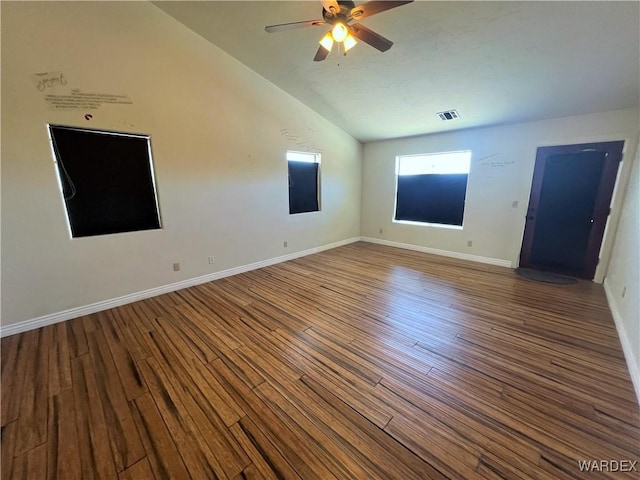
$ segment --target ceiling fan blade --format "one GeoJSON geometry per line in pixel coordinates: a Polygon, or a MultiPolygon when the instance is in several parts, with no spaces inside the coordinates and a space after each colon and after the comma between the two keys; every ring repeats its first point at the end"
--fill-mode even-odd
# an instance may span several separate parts
{"type": "Polygon", "coordinates": [[[384,0],[374,0],[367,2],[353,8],[350,13],[350,17],[357,20],[367,17],[413,2],[413,0],[406,0],[390,1],[384,0]]]}
{"type": "Polygon", "coordinates": [[[326,23],[324,20],[319,19],[317,20],[313,20],[281,24],[266,26],[264,30],[270,33],[278,32],[295,29],[309,27],[313,26],[322,25],[326,23]]]}
{"type": "Polygon", "coordinates": [[[313,60],[316,61],[321,61],[325,60],[330,52],[325,48],[321,45],[320,45],[313,60]]]}
{"type": "Polygon", "coordinates": [[[354,24],[349,27],[350,33],[355,37],[382,52],[389,50],[394,43],[360,24],[354,24]]]}
{"type": "Polygon", "coordinates": [[[326,11],[331,13],[336,14],[340,11],[340,7],[337,1],[335,0],[323,0],[322,3],[323,7],[326,11]]]}

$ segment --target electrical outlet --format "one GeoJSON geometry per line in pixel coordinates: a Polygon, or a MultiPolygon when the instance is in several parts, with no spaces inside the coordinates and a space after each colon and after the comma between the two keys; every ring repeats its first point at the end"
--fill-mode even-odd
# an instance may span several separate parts
{"type": "Polygon", "coordinates": [[[286,248],[288,247],[288,242],[286,241],[283,242],[283,247],[286,248]]]}
{"type": "Polygon", "coordinates": [[[208,263],[210,264],[214,264],[215,260],[215,257],[213,256],[209,256],[208,259],[208,263]]]}
{"type": "Polygon", "coordinates": [[[180,263],[176,262],[177,263],[173,263],[173,269],[175,272],[180,271],[180,263]]]}
{"type": "Polygon", "coordinates": [[[379,230],[379,234],[383,234],[383,230],[381,227],[379,230]]]}
{"type": "Polygon", "coordinates": [[[474,243],[470,240],[467,241],[467,246],[470,247],[472,247],[472,243],[474,243]]]}
{"type": "Polygon", "coordinates": [[[517,199],[516,201],[513,201],[512,204],[512,208],[518,208],[519,201],[518,203],[517,199]]]}

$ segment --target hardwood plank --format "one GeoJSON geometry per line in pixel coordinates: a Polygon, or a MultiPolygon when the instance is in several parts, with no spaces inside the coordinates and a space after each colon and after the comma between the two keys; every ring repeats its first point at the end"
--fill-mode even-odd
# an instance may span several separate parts
{"type": "Polygon", "coordinates": [[[495,400],[489,401],[482,396],[458,387],[449,385],[434,378],[429,387],[439,392],[448,390],[450,397],[457,399],[450,402],[463,401],[466,409],[480,413],[484,418],[488,417],[515,432],[533,445],[555,451],[570,458],[579,458],[583,455],[587,455],[589,451],[593,452],[597,451],[599,455],[615,455],[615,451],[608,442],[603,442],[596,437],[585,435],[579,429],[571,428],[567,425],[553,420],[530,410],[516,408],[512,405],[505,405],[505,401],[495,400]]]}
{"type": "Polygon", "coordinates": [[[73,386],[76,421],[79,448],[77,452],[81,460],[82,478],[114,479],[117,475],[116,466],[111,452],[109,436],[104,416],[95,372],[89,355],[83,355],[72,360],[72,366],[73,386]]]}
{"type": "Polygon", "coordinates": [[[227,277],[212,283],[222,295],[227,297],[234,303],[239,305],[245,307],[255,301],[255,298],[246,290],[246,284],[242,284],[243,275],[236,275],[238,276],[227,277]]]}
{"type": "Polygon", "coordinates": [[[610,411],[630,424],[638,418],[638,413],[631,400],[623,402],[610,395],[594,395],[589,388],[576,388],[576,385],[567,385],[558,379],[547,374],[540,368],[533,367],[519,362],[509,362],[492,355],[467,343],[463,345],[451,342],[433,342],[429,344],[418,343],[417,347],[442,358],[445,362],[452,362],[473,369],[475,365],[482,364],[482,369],[491,377],[508,385],[526,390],[533,389],[539,391],[545,391],[544,395],[555,397],[571,398],[571,402],[580,402],[584,405],[606,406],[610,411]]]}
{"type": "Polygon", "coordinates": [[[254,464],[249,464],[238,476],[234,477],[234,480],[255,479],[261,479],[265,478],[257,468],[254,464]]]}
{"type": "Polygon", "coordinates": [[[47,453],[45,444],[42,444],[34,448],[17,456],[14,460],[14,466],[11,478],[34,479],[41,479],[46,478],[47,470],[47,453]]]}
{"type": "MultiPolygon", "coordinates": [[[[367,428],[362,428],[359,415],[312,379],[306,376],[290,385],[278,387],[281,397],[271,395],[272,401],[279,406],[290,402],[292,406],[285,409],[288,415],[297,418],[296,422],[303,426],[306,431],[313,432],[313,437],[320,440],[321,445],[339,464],[337,471],[347,471],[346,477],[399,479],[410,478],[417,473],[405,466],[405,459],[413,456],[395,444],[374,425],[367,422],[367,428]],[[378,440],[388,440],[383,448],[379,445],[378,440]],[[317,393],[321,391],[330,401],[317,393]],[[372,441],[377,436],[377,441],[372,441]]],[[[420,472],[428,471],[429,465],[420,465],[420,472]]]]}
{"type": "MultiPolygon", "coordinates": [[[[308,446],[283,422],[265,404],[261,399],[242,382],[237,379],[221,360],[217,360],[211,365],[220,382],[228,392],[237,398],[243,409],[260,430],[269,443],[276,445],[280,453],[293,468],[298,475],[304,479],[327,478],[336,478],[316,459],[308,446]]],[[[239,422],[244,423],[244,418],[239,422]]]]}
{"type": "Polygon", "coordinates": [[[162,315],[155,311],[151,302],[144,300],[145,301],[136,302],[129,305],[139,320],[140,321],[135,322],[135,326],[142,332],[146,333],[154,330],[152,323],[153,320],[162,315]]]}
{"type": "Polygon", "coordinates": [[[263,348],[264,344],[257,339],[249,345],[245,345],[235,350],[240,357],[264,378],[269,379],[277,383],[283,381],[294,381],[302,376],[302,372],[298,365],[294,364],[295,360],[291,361],[283,355],[278,355],[271,346],[263,348]]]}
{"type": "Polygon", "coordinates": [[[2,353],[2,387],[0,390],[0,400],[1,424],[3,427],[8,424],[17,420],[19,412],[26,372],[25,368],[29,356],[26,352],[31,348],[31,342],[34,336],[29,336],[25,334],[21,334],[3,338],[1,343],[2,353]]]}
{"type": "Polygon", "coordinates": [[[180,305],[179,307],[174,307],[167,306],[168,313],[166,313],[161,317],[156,318],[155,323],[157,329],[158,324],[167,322],[174,323],[180,323],[181,327],[175,332],[181,336],[186,347],[185,354],[196,356],[202,363],[207,363],[218,358],[218,354],[210,345],[207,341],[207,337],[200,328],[196,326],[194,330],[190,324],[190,320],[181,315],[179,308],[184,306],[180,305]]]}
{"type": "Polygon", "coordinates": [[[51,396],[57,395],[63,391],[71,389],[72,385],[71,372],[71,359],[66,326],[64,323],[59,323],[44,328],[51,331],[52,338],[49,344],[49,356],[48,360],[49,368],[49,382],[48,395],[51,396]]]}
{"type": "Polygon", "coordinates": [[[191,445],[196,442],[195,433],[196,428],[192,418],[185,412],[185,408],[180,400],[179,396],[171,387],[164,384],[159,377],[160,367],[154,359],[148,359],[141,367],[144,375],[149,383],[150,393],[156,404],[159,414],[169,431],[190,478],[219,478],[224,475],[222,466],[212,453],[201,448],[192,448],[191,445]]]}
{"type": "Polygon", "coordinates": [[[148,322],[140,315],[140,309],[136,308],[136,304],[131,305],[126,305],[113,309],[113,321],[115,322],[116,328],[121,334],[120,336],[124,341],[134,360],[142,360],[148,357],[150,353],[146,347],[144,339],[144,335],[148,330],[148,322]]]}
{"type": "Polygon", "coordinates": [[[257,395],[290,432],[298,438],[298,442],[305,445],[305,449],[298,449],[298,453],[307,466],[320,478],[342,478],[349,474],[357,478],[363,478],[364,470],[355,462],[351,463],[351,468],[345,468],[342,452],[336,455],[326,451],[334,447],[321,430],[310,421],[298,410],[278,393],[269,383],[265,383],[256,388],[257,395]]]}
{"type": "Polygon", "coordinates": [[[363,379],[375,386],[381,379],[384,374],[384,370],[376,368],[376,365],[351,350],[348,345],[339,341],[335,341],[330,337],[317,332],[311,328],[304,331],[298,338],[314,348],[314,350],[318,352],[328,359],[343,367],[360,379],[363,379]]]}
{"type": "Polygon", "coordinates": [[[250,315],[252,320],[258,321],[262,325],[272,331],[282,328],[293,332],[297,332],[305,330],[310,326],[307,320],[291,314],[290,312],[273,304],[258,300],[244,306],[246,311],[250,315]]]}
{"type": "Polygon", "coordinates": [[[129,467],[118,475],[118,480],[134,480],[153,479],[154,477],[153,471],[149,462],[147,458],[145,457],[129,467]]]}
{"type": "Polygon", "coordinates": [[[68,335],[71,357],[74,358],[88,353],[88,345],[86,339],[85,329],[83,321],[83,317],[77,317],[79,318],[72,319],[65,323],[68,335]]]}
{"type": "Polygon", "coordinates": [[[476,408],[472,402],[460,402],[455,398],[448,397],[447,392],[441,392],[435,389],[430,389],[428,385],[422,382],[416,382],[412,385],[398,384],[393,386],[383,385],[377,386],[381,391],[380,395],[396,406],[398,412],[397,416],[408,418],[428,418],[430,424],[441,426],[441,430],[449,432],[450,436],[460,438],[478,447],[484,454],[491,453],[498,457],[513,459],[514,464],[525,471],[532,469],[538,463],[541,454],[540,449],[537,445],[531,443],[504,424],[489,418],[476,408]],[[459,415],[463,411],[465,415],[459,415]]]}
{"type": "Polygon", "coordinates": [[[81,457],[78,453],[80,449],[76,421],[76,404],[73,390],[69,389],[61,392],[49,399],[49,429],[47,445],[48,456],[47,479],[82,479],[81,457]]]}
{"type": "Polygon", "coordinates": [[[146,393],[147,387],[142,379],[132,352],[128,349],[126,344],[122,339],[123,335],[118,326],[112,311],[99,312],[96,316],[100,319],[99,328],[108,347],[120,380],[125,392],[127,400],[132,400],[146,393]]]}
{"type": "Polygon", "coordinates": [[[234,424],[245,414],[237,403],[222,387],[209,369],[196,358],[185,355],[182,339],[175,331],[177,327],[169,323],[164,323],[148,337],[150,351],[154,352],[155,358],[168,364],[179,380],[182,388],[188,391],[200,408],[209,417],[219,416],[227,426],[234,424]]]}
{"type": "Polygon", "coordinates": [[[124,387],[121,381],[107,341],[101,328],[87,333],[87,338],[94,371],[101,373],[96,378],[96,384],[104,418],[117,471],[120,472],[137,462],[145,456],[144,448],[138,434],[125,392],[124,387]]]}
{"type": "Polygon", "coordinates": [[[207,343],[217,354],[219,350],[234,349],[242,345],[242,342],[233,336],[230,331],[219,328],[220,322],[219,316],[210,311],[202,312],[198,311],[190,303],[186,303],[175,308],[176,311],[181,314],[181,318],[189,323],[192,330],[206,339],[207,343]]]}
{"type": "Polygon", "coordinates": [[[430,422],[416,421],[416,418],[408,419],[399,416],[392,418],[384,430],[398,441],[409,448],[421,458],[433,465],[440,471],[451,478],[472,478],[479,459],[480,452],[475,448],[471,448],[458,442],[448,434],[431,425],[430,422]],[[448,461],[441,461],[445,457],[448,461]]]}
{"type": "Polygon", "coordinates": [[[150,394],[146,393],[135,399],[132,403],[132,412],[147,453],[147,458],[154,477],[158,479],[185,479],[190,477],[175,443],[172,434],[167,428],[157,407],[150,394]]]}
{"type": "Polygon", "coordinates": [[[286,460],[277,449],[259,429],[248,417],[242,417],[240,421],[230,427],[230,430],[236,440],[252,461],[252,465],[263,478],[268,479],[277,479],[284,478],[293,479],[300,478],[293,468],[286,460]]]}
{"type": "Polygon", "coordinates": [[[24,453],[44,443],[47,435],[48,379],[49,339],[43,329],[29,331],[25,333],[30,339],[21,353],[27,357],[24,367],[24,375],[26,380],[23,385],[23,389],[20,399],[20,408],[18,420],[18,432],[15,455],[24,453]]]}
{"type": "MultiPolygon", "coordinates": [[[[265,378],[249,363],[235,351],[228,351],[219,358],[227,367],[233,371],[235,375],[245,383],[248,387],[252,388],[257,386],[264,382],[265,378]]],[[[212,364],[208,364],[207,369],[212,370],[212,364]]],[[[216,363],[217,361],[212,362],[216,363]]]]}
{"type": "Polygon", "coordinates": [[[301,354],[301,361],[305,361],[308,365],[305,374],[336,393],[355,410],[370,421],[382,428],[388,423],[392,416],[391,408],[372,399],[374,387],[370,382],[359,378],[341,366],[335,363],[310,347],[304,342],[297,342],[295,337],[291,337],[287,331],[278,331],[277,335],[295,350],[301,354]]]}
{"type": "Polygon", "coordinates": [[[455,338],[463,343],[462,348],[468,351],[475,351],[482,352],[498,362],[517,362],[530,370],[534,370],[540,373],[553,378],[564,385],[579,390],[587,390],[595,396],[612,396],[616,403],[633,403],[627,392],[612,388],[616,383],[604,378],[602,382],[593,383],[593,376],[589,372],[579,375],[567,369],[556,368],[553,363],[555,355],[549,353],[541,349],[530,346],[526,347],[496,339],[489,335],[475,334],[469,334],[462,332],[455,338]]]}
{"type": "Polygon", "coordinates": [[[149,358],[141,367],[149,384],[152,396],[165,422],[171,431],[188,471],[195,478],[233,477],[238,474],[250,463],[248,458],[232,438],[221,419],[214,412],[206,416],[188,390],[184,389],[175,376],[171,374],[171,366],[166,363],[162,363],[154,358],[149,358]],[[200,447],[195,449],[190,446],[195,443],[200,447]]]}
{"type": "Polygon", "coordinates": [[[534,411],[548,418],[567,424],[567,428],[578,428],[593,437],[600,438],[619,450],[621,456],[629,456],[633,457],[640,456],[640,444],[635,445],[629,444],[628,439],[634,435],[634,431],[628,427],[617,425],[613,425],[589,415],[583,415],[564,409],[560,415],[558,407],[546,398],[541,398],[524,391],[506,388],[501,397],[507,402],[513,402],[525,409],[534,411]]]}
{"type": "Polygon", "coordinates": [[[330,474],[340,478],[354,477],[359,478],[372,478],[374,470],[368,463],[349,455],[341,442],[337,442],[319,425],[309,418],[295,399],[290,396],[291,388],[286,388],[287,392],[284,396],[270,384],[266,382],[255,389],[256,393],[269,408],[307,445],[312,449],[314,456],[323,466],[327,467],[330,474]]]}
{"type": "Polygon", "coordinates": [[[529,478],[529,476],[525,476],[514,470],[508,465],[506,465],[494,459],[484,455],[482,455],[479,460],[476,471],[480,478],[491,480],[506,480],[504,479],[523,480],[529,478]]]}
{"type": "MultiPolygon", "coordinates": [[[[577,478],[584,478],[585,474],[580,472],[579,465],[576,461],[570,462],[560,456],[547,453],[541,457],[539,465],[541,470],[546,473],[547,477],[562,479],[573,480],[577,478]]],[[[593,478],[624,478],[620,474],[613,476],[597,473],[586,474],[593,478]]]]}
{"type": "Polygon", "coordinates": [[[400,479],[413,478],[424,476],[434,479],[445,478],[442,474],[431,465],[417,457],[410,451],[372,423],[359,421],[359,414],[351,408],[333,393],[306,375],[293,386],[302,400],[300,407],[306,410],[307,415],[316,417],[337,435],[343,448],[355,458],[359,458],[362,463],[369,464],[377,472],[370,478],[400,479]]]}
{"type": "Polygon", "coordinates": [[[15,445],[17,433],[17,421],[14,421],[1,427],[1,441],[0,472],[2,480],[8,480],[15,477],[13,475],[15,445]]]}

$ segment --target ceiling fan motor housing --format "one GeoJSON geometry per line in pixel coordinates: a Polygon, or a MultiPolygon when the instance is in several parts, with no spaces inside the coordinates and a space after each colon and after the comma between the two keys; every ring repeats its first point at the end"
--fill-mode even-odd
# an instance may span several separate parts
{"type": "Polygon", "coordinates": [[[331,24],[335,23],[339,19],[346,23],[348,20],[349,15],[352,9],[355,8],[355,2],[348,0],[340,0],[336,3],[338,3],[340,10],[336,12],[327,10],[323,7],[322,14],[323,18],[326,22],[331,24]]]}

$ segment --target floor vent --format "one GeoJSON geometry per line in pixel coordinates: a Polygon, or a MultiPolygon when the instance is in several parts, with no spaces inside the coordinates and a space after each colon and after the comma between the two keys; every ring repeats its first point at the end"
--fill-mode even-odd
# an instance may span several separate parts
{"type": "Polygon", "coordinates": [[[446,121],[454,120],[455,119],[460,118],[459,114],[458,113],[455,109],[446,111],[440,112],[437,113],[437,114],[441,120],[446,121]]]}

